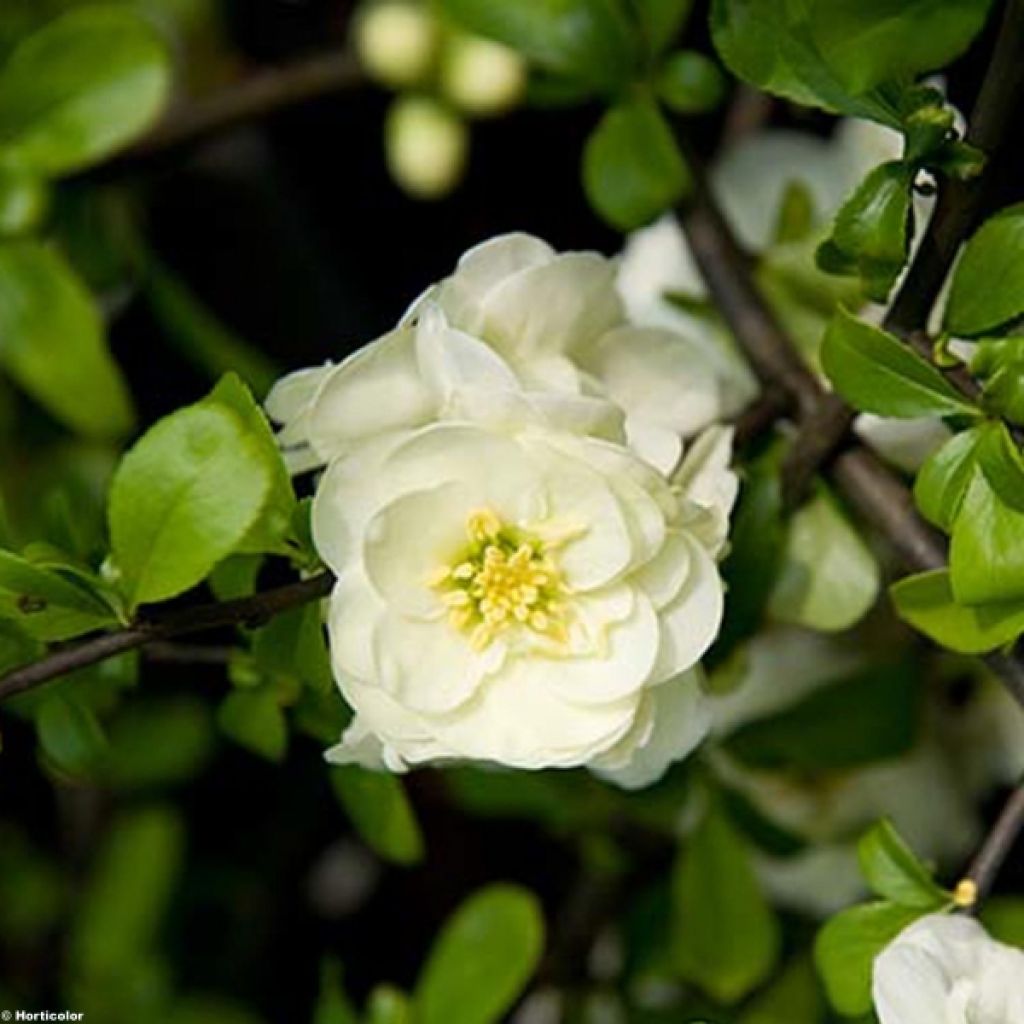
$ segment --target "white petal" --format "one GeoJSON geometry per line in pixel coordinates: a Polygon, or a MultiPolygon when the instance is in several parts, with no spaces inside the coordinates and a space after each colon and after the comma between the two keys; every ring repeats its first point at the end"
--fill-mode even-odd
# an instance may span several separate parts
{"type": "Polygon", "coordinates": [[[584,344],[620,323],[624,313],[614,289],[614,267],[611,262],[594,253],[567,253],[545,265],[524,270],[507,279],[489,294],[484,304],[484,323],[477,333],[493,345],[515,365],[539,356],[570,353],[575,346],[584,344]]]}
{"type": "Polygon", "coordinates": [[[952,435],[941,419],[931,417],[897,420],[885,418],[869,414],[861,414],[853,424],[856,435],[868,443],[884,460],[909,473],[917,472],[925,460],[952,435]]]}
{"type": "Polygon", "coordinates": [[[647,418],[641,412],[627,417],[625,425],[628,445],[638,455],[661,472],[668,475],[676,468],[683,450],[682,438],[678,432],[647,418]]]}
{"type": "Polygon", "coordinates": [[[642,589],[656,609],[661,609],[678,595],[689,575],[691,564],[691,548],[684,535],[677,530],[669,533],[659,551],[630,577],[630,583],[642,589]]]}
{"type": "Polygon", "coordinates": [[[657,663],[652,673],[652,682],[667,679],[690,668],[697,663],[714,641],[721,624],[724,604],[723,585],[714,563],[701,545],[686,536],[690,551],[690,571],[685,585],[679,595],[660,611],[661,641],[657,663]]]}
{"type": "Polygon", "coordinates": [[[627,789],[638,789],[654,783],[663,776],[671,764],[681,760],[690,754],[708,733],[711,723],[711,713],[702,689],[700,671],[692,670],[647,691],[643,701],[649,704],[653,728],[646,734],[627,734],[616,747],[589,766],[598,774],[627,789]]]}
{"type": "Polygon", "coordinates": [[[333,368],[330,364],[324,366],[305,369],[293,372],[280,379],[274,384],[266,398],[265,405],[268,416],[277,423],[288,424],[298,419],[308,408],[323,381],[333,368]]]}

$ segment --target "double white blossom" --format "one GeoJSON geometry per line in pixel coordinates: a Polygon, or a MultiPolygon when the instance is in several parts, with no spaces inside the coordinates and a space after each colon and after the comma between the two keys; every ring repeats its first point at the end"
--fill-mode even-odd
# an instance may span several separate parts
{"type": "Polygon", "coordinates": [[[1024,952],[993,940],[976,921],[964,917],[935,914],[922,918],[908,927],[876,959],[873,972],[873,998],[881,1024],[1017,1024],[1024,1019],[1024,952]]]}
{"type": "Polygon", "coordinates": [[[716,562],[723,552],[738,481],[729,469],[731,432],[711,425],[722,413],[722,393],[706,361],[679,333],[630,325],[616,290],[616,266],[594,253],[558,254],[530,235],[510,235],[475,248],[461,260],[455,274],[422,296],[395,330],[336,366],[303,371],[282,380],[268,399],[268,411],[283,425],[281,440],[297,469],[327,465],[313,500],[313,534],[318,551],[337,576],[328,621],[334,675],[356,716],[330,759],[398,770],[427,761],[473,758],[523,768],[586,766],[628,787],[649,784],[698,743],[711,724],[698,663],[718,632],[724,598],[716,562]]]}

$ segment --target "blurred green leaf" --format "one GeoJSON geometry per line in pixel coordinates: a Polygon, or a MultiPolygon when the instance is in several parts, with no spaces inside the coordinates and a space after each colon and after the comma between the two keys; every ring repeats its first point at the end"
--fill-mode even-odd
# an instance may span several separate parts
{"type": "Polygon", "coordinates": [[[1002,210],[987,220],[968,242],[955,269],[944,317],[944,328],[954,335],[972,337],[994,330],[1024,313],[1024,202],[1002,210]]]}
{"type": "Polygon", "coordinates": [[[939,644],[961,653],[972,654],[984,653],[999,648],[1024,633],[1024,601],[995,602],[972,606],[958,603],[954,597],[948,568],[905,577],[890,587],[891,596],[899,616],[939,644]]]}
{"type": "Polygon", "coordinates": [[[986,432],[977,447],[977,463],[953,526],[950,554],[950,578],[954,596],[959,603],[969,605],[1024,600],[1024,500],[1024,460],[1004,426],[986,432]]]}
{"type": "Polygon", "coordinates": [[[871,975],[874,958],[905,928],[926,911],[885,902],[878,902],[852,907],[831,918],[818,933],[815,943],[815,961],[831,1002],[842,1015],[853,1016],[868,1013],[871,1009],[871,975]]]}
{"type": "Polygon", "coordinates": [[[153,806],[125,813],[114,822],[95,861],[89,881],[78,907],[70,940],[70,957],[76,971],[83,975],[114,975],[146,954],[153,947],[181,865],[184,840],[181,824],[177,814],[166,808],[153,806]]]}
{"type": "Polygon", "coordinates": [[[91,437],[116,438],[130,431],[135,416],[125,384],[106,347],[100,315],[92,299],[58,252],[35,241],[0,243],[0,364],[48,411],[71,428],[91,437]]]}
{"type": "Polygon", "coordinates": [[[644,225],[675,204],[688,192],[692,184],[690,174],[666,121],[652,101],[639,99],[625,102],[608,110],[588,139],[584,148],[582,171],[584,188],[589,200],[599,214],[613,226],[625,232],[644,225]]]}
{"type": "Polygon", "coordinates": [[[312,1019],[312,1024],[359,1024],[358,1017],[344,989],[342,965],[336,960],[328,958],[321,963],[320,980],[320,988],[312,1019]]]}
{"type": "Polygon", "coordinates": [[[171,414],[152,427],[124,457],[115,475],[110,494],[109,517],[113,555],[122,574],[122,587],[131,605],[167,599],[199,583],[219,561],[235,551],[259,517],[274,481],[260,442],[236,413],[222,404],[206,401],[171,414]]]}
{"type": "Polygon", "coordinates": [[[898,905],[926,910],[937,910],[949,903],[949,896],[934,880],[931,873],[906,844],[889,820],[881,820],[858,841],[858,857],[862,873],[875,894],[898,905]]]}
{"type": "Polygon", "coordinates": [[[3,163],[0,152],[0,240],[26,234],[38,227],[48,211],[50,200],[49,190],[46,181],[32,171],[3,163]]]}
{"type": "Polygon", "coordinates": [[[158,33],[144,20],[126,8],[106,5],[85,7],[62,16],[24,40],[12,54],[0,76],[0,146],[13,159],[44,174],[57,175],[77,170],[104,158],[133,139],[155,120],[170,93],[171,74],[169,55],[158,33]]]}
{"type": "Polygon", "coordinates": [[[855,529],[851,526],[830,494],[823,490],[795,512],[789,523],[781,566],[769,604],[769,612],[776,620],[828,632],[837,632],[850,628],[866,614],[876,599],[880,584],[880,570],[872,553],[855,529]]]}
{"type": "Polygon", "coordinates": [[[977,415],[978,411],[951,385],[937,368],[932,366],[893,336],[860,320],[842,308],[832,320],[823,342],[822,363],[826,373],[841,396],[858,409],[884,416],[911,418],[926,416],[977,415]]]}
{"type": "Polygon", "coordinates": [[[265,626],[254,632],[253,653],[259,666],[268,672],[299,679],[305,684],[323,692],[330,691],[334,686],[320,606],[315,603],[277,615],[265,626]]]}
{"type": "Polygon", "coordinates": [[[515,3],[496,3],[492,0],[441,0],[440,7],[453,20],[472,32],[499,41],[523,54],[531,62],[548,71],[596,90],[615,92],[625,84],[634,69],[639,54],[637,33],[617,0],[525,0],[515,3]]]}
{"type": "Polygon", "coordinates": [[[712,110],[722,102],[726,93],[726,80],[716,63],[698,51],[686,50],[669,54],[658,74],[656,84],[658,95],[667,106],[678,113],[687,114],[705,113],[712,110]]]}
{"type": "Polygon", "coordinates": [[[46,939],[48,933],[55,927],[70,895],[66,878],[47,854],[29,843],[23,834],[7,823],[0,825],[0,904],[3,908],[2,929],[0,933],[0,946],[22,949],[34,947],[46,939]]]}
{"type": "Polygon", "coordinates": [[[287,751],[288,733],[285,717],[277,696],[272,688],[264,686],[259,688],[235,690],[228,694],[218,708],[217,719],[222,731],[237,743],[252,752],[273,762],[282,762],[287,751]]]}
{"type": "Polygon", "coordinates": [[[947,532],[951,531],[974,473],[978,446],[992,427],[981,425],[955,435],[929,456],[919,471],[914,484],[914,496],[917,507],[924,517],[947,532]]]}
{"type": "Polygon", "coordinates": [[[208,584],[218,600],[224,601],[250,595],[254,592],[259,573],[263,563],[263,557],[255,555],[232,555],[217,564],[209,575],[208,584]]]}
{"type": "Polygon", "coordinates": [[[738,1024],[821,1024],[825,1009],[825,1004],[810,960],[800,957],[787,965],[764,993],[759,994],[739,1018],[738,1024]]]}
{"type": "Polygon", "coordinates": [[[911,748],[919,730],[920,684],[917,675],[907,663],[873,666],[814,693],[791,708],[742,726],[725,741],[726,748],[743,762],[759,769],[812,772],[844,770],[901,755],[911,748]]]}
{"type": "Polygon", "coordinates": [[[161,1018],[161,1024],[262,1024],[262,1018],[232,1001],[216,996],[189,996],[177,1004],[167,1018],[161,1018]]]}
{"type": "Polygon", "coordinates": [[[36,722],[40,745],[47,758],[58,768],[74,776],[89,776],[99,764],[106,749],[106,738],[100,725],[92,711],[82,705],[58,698],[49,698],[42,706],[36,722]]]}
{"type": "Polygon", "coordinates": [[[669,47],[678,39],[693,9],[694,0],[644,0],[632,6],[639,21],[648,44],[649,55],[655,56],[669,47]]]}
{"type": "Polygon", "coordinates": [[[333,767],[330,773],[334,790],[356,829],[368,845],[386,860],[403,865],[415,864],[422,860],[424,854],[423,839],[413,810],[401,782],[390,774],[374,772],[355,766],[333,767]]]}
{"type": "Polygon", "coordinates": [[[1016,896],[997,896],[988,897],[980,911],[981,922],[992,937],[998,941],[1024,949],[1024,897],[1016,896]]]}
{"type": "Polygon", "coordinates": [[[414,996],[414,1008],[417,1024],[491,1024],[501,1019],[518,997],[538,965],[544,942],[544,925],[541,910],[533,894],[513,885],[494,884],[477,892],[461,905],[446,923],[434,945],[418,980],[414,996]]]}
{"type": "Polygon", "coordinates": [[[755,877],[745,842],[720,809],[712,807],[687,841],[674,869],[673,890],[674,925],[673,944],[674,961],[681,975],[724,1004],[734,1004],[768,977],[780,955],[781,937],[778,922],[755,877]]]}
{"type": "MultiPolygon", "coordinates": [[[[392,985],[385,985],[376,986],[369,996],[365,1018],[367,1024],[413,1024],[413,1008],[407,995],[392,985]]],[[[459,1020],[456,1009],[450,1019],[459,1020]]]]}

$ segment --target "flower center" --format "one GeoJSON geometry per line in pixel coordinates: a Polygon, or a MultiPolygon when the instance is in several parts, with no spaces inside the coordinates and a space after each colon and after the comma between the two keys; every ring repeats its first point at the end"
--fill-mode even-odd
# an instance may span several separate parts
{"type": "Polygon", "coordinates": [[[518,626],[558,642],[565,640],[567,609],[564,601],[567,591],[557,567],[550,557],[550,550],[554,545],[523,529],[507,525],[490,509],[471,512],[465,524],[469,543],[453,562],[439,568],[429,581],[430,587],[438,591],[448,611],[448,621],[457,629],[468,634],[473,649],[482,650],[500,633],[518,626]]]}

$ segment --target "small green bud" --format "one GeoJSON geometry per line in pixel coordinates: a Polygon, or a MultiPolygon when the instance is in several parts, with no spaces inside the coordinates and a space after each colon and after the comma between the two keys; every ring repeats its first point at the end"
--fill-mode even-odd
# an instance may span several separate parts
{"type": "Polygon", "coordinates": [[[446,97],[463,112],[472,116],[492,116],[507,111],[519,102],[525,91],[527,76],[525,63],[517,52],[501,44],[478,37],[460,33],[454,35],[442,53],[440,73],[440,86],[446,97]]]}
{"type": "Polygon", "coordinates": [[[444,105],[430,98],[410,96],[400,98],[394,102],[386,118],[385,131],[385,144],[388,167],[393,178],[400,187],[414,197],[424,199],[438,199],[449,193],[457,185],[464,171],[468,154],[468,132],[464,123],[444,105]]]}
{"type": "Polygon", "coordinates": [[[437,54],[439,35],[437,23],[426,5],[409,0],[372,0],[360,8],[354,23],[354,43],[357,55],[370,77],[389,88],[402,89],[416,86],[425,80],[432,70],[437,54]]]}
{"type": "Polygon", "coordinates": [[[666,105],[678,113],[689,114],[706,113],[719,105],[726,95],[726,80],[720,69],[711,59],[696,51],[687,50],[674,52],[667,57],[657,77],[656,86],[659,95],[666,105]]]}

